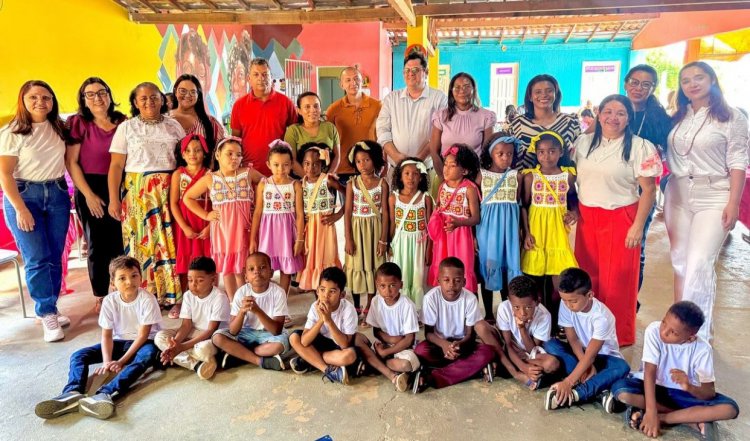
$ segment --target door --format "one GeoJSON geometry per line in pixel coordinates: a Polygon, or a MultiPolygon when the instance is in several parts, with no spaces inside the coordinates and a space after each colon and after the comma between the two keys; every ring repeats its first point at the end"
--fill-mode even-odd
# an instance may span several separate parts
{"type": "Polygon", "coordinates": [[[505,117],[505,110],[506,106],[511,104],[517,106],[518,77],[519,73],[518,63],[492,63],[490,77],[490,104],[489,108],[496,113],[498,121],[504,121],[505,117]]]}

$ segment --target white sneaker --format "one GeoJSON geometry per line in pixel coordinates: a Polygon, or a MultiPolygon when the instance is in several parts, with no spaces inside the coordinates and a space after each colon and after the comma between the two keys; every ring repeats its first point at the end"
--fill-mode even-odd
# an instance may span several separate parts
{"type": "Polygon", "coordinates": [[[51,342],[58,341],[64,339],[64,333],[62,329],[59,324],[57,314],[46,314],[42,319],[42,324],[44,332],[44,342],[51,342]]]}
{"type": "Polygon", "coordinates": [[[203,380],[207,380],[213,377],[215,372],[217,368],[217,364],[214,358],[212,357],[206,362],[199,362],[194,368],[199,378],[203,380]]]}
{"type": "Polygon", "coordinates": [[[61,327],[69,327],[71,322],[69,317],[58,313],[57,315],[58,323],[61,327]]]}

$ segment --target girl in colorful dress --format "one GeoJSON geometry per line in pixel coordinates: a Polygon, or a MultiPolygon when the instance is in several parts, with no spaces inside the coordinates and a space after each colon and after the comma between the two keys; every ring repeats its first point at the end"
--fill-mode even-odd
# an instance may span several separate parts
{"type": "Polygon", "coordinates": [[[483,150],[480,160],[482,168],[477,182],[481,189],[482,199],[480,204],[481,220],[477,228],[477,239],[479,251],[479,271],[482,278],[482,295],[485,311],[485,319],[493,320],[492,301],[494,291],[505,290],[509,281],[515,277],[521,275],[520,262],[520,240],[519,212],[520,189],[517,170],[512,168],[514,158],[520,141],[505,132],[498,132],[483,150]]]}
{"type": "MultiPolygon", "coordinates": [[[[209,223],[190,211],[184,204],[183,199],[185,193],[207,173],[210,160],[208,146],[204,137],[198,134],[186,135],[177,146],[178,150],[176,154],[178,169],[173,173],[170,185],[170,207],[173,218],[179,227],[174,228],[176,251],[177,255],[175,270],[179,277],[183,293],[187,288],[187,274],[190,261],[198,257],[211,257],[209,236],[210,232],[209,223]]],[[[175,319],[179,317],[179,312],[172,310],[169,317],[175,319]]],[[[198,202],[207,209],[207,200],[204,198],[198,202]]]]}
{"type": "Polygon", "coordinates": [[[302,145],[297,153],[297,160],[305,172],[302,182],[303,202],[305,217],[305,248],[306,262],[305,267],[298,275],[299,290],[304,291],[317,290],[320,273],[325,269],[333,266],[341,268],[341,263],[338,256],[338,245],[335,224],[344,214],[344,209],[335,212],[337,192],[345,193],[345,189],[337,180],[327,173],[331,164],[333,153],[325,143],[310,142],[302,145]]]}
{"type": "Polygon", "coordinates": [[[446,151],[444,158],[443,182],[439,188],[437,213],[432,214],[429,224],[429,233],[433,242],[432,265],[429,270],[428,283],[432,286],[437,286],[439,263],[447,257],[458,257],[469,270],[465,273],[466,282],[465,287],[473,293],[477,293],[477,281],[475,272],[473,272],[475,257],[472,227],[480,223],[480,209],[479,190],[475,183],[479,170],[479,160],[474,151],[464,144],[455,144],[446,151]]]}
{"type": "MultiPolygon", "coordinates": [[[[250,253],[260,251],[270,256],[272,269],[280,271],[280,286],[287,295],[292,275],[300,271],[304,266],[303,254],[305,241],[304,236],[304,214],[302,184],[290,177],[293,160],[292,149],[284,141],[276,140],[270,146],[267,163],[272,175],[261,180],[257,187],[256,200],[256,208],[253,218],[250,239],[250,253]]],[[[286,325],[292,320],[288,316],[286,325]]]]}
{"type": "Polygon", "coordinates": [[[575,169],[571,167],[560,167],[564,141],[556,132],[546,131],[532,138],[528,152],[535,154],[539,163],[535,168],[523,170],[523,200],[522,217],[524,229],[524,249],[521,259],[521,270],[526,274],[533,276],[552,276],[553,291],[551,296],[544,296],[542,303],[553,315],[553,323],[555,323],[560,301],[558,291],[559,274],[565,269],[578,266],[568,239],[570,227],[577,219],[574,211],[568,211],[568,203],[571,194],[575,193],[575,169]]]}
{"type": "Polygon", "coordinates": [[[217,266],[217,272],[223,276],[224,287],[231,301],[239,286],[244,284],[244,265],[248,254],[249,236],[252,220],[254,195],[253,186],[262,180],[262,175],[254,168],[241,168],[242,153],[241,140],[235,137],[226,137],[216,147],[215,156],[219,165],[219,170],[205,175],[186,191],[183,200],[188,209],[202,219],[210,222],[210,233],[211,255],[217,266]],[[199,200],[209,190],[212,211],[207,210],[199,200]]]}
{"type": "Polygon", "coordinates": [[[431,242],[427,233],[427,223],[432,211],[432,200],[427,192],[429,187],[428,182],[427,168],[422,161],[414,157],[408,157],[400,162],[394,171],[392,187],[396,190],[389,196],[390,230],[392,257],[391,261],[401,267],[403,287],[400,292],[413,301],[420,311],[424,294],[426,278],[425,270],[430,264],[432,256],[431,242]]]}
{"type": "Polygon", "coordinates": [[[356,143],[349,154],[348,159],[355,169],[357,174],[347,183],[345,209],[345,230],[346,244],[345,269],[356,309],[363,324],[369,310],[370,302],[376,291],[375,282],[375,272],[379,266],[385,262],[388,233],[388,205],[383,203],[383,197],[390,191],[387,182],[377,174],[383,168],[384,163],[382,147],[375,141],[366,140],[356,143]],[[363,309],[360,304],[360,294],[367,294],[367,300],[363,309]]]}

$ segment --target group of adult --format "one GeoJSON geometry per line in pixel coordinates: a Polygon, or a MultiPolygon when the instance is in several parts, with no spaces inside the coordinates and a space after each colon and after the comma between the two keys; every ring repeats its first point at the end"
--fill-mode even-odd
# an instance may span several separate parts
{"type": "MultiPolygon", "coordinates": [[[[726,104],[713,68],[699,61],[681,68],[677,112],[670,117],[654,96],[658,75],[654,69],[643,64],[630,69],[625,79],[625,95],[611,95],[601,103],[590,133],[582,134],[578,118],[560,111],[562,92],[554,76],[538,75],[529,82],[524,97],[524,111],[508,122],[509,134],[519,140],[516,167],[535,167],[537,158],[528,149],[533,136],[552,129],[563,138],[568,156],[578,166],[578,195],[580,211],[575,250],[579,265],[592,276],[594,291],[616,314],[620,344],[627,345],[635,342],[636,300],[642,276],[642,250],[654,206],[656,178],[662,174],[662,154],[672,175],[667,187],[665,213],[675,276],[675,300],[693,300],[708,316],[700,335],[710,337],[716,285],[715,263],[723,240],[736,223],[748,156],[747,118],[726,104]]],[[[110,87],[100,78],[89,78],[79,87],[77,114],[63,123],[52,87],[41,81],[27,81],[20,90],[15,118],[0,131],[0,176],[6,220],[25,261],[27,285],[43,323],[47,342],[64,338],[60,324],[66,320],[57,309],[62,270],[61,260],[70,207],[64,177],[66,165],[76,187],[75,201],[89,246],[89,278],[98,303],[109,291],[108,261],[125,252],[141,261],[147,288],[164,305],[179,305],[182,287],[174,269],[176,255],[169,206],[169,179],[175,167],[175,146],[186,134],[198,133],[206,137],[210,157],[216,143],[226,135],[219,121],[207,114],[200,81],[192,75],[181,75],[172,87],[178,107],[168,110],[165,96],[155,84],[146,82],[135,87],[130,95],[131,119],[116,110],[110,87]]],[[[300,95],[296,104],[274,89],[268,61],[253,59],[248,72],[249,93],[235,102],[230,120],[231,135],[242,139],[243,163],[268,176],[266,158],[271,142],[284,138],[294,147],[313,141],[327,143],[339,158],[346,158],[353,145],[361,139],[376,139],[383,147],[390,169],[405,157],[414,156],[425,161],[436,183],[442,172],[442,153],[454,143],[464,143],[479,153],[495,133],[496,115],[479,104],[477,85],[471,75],[462,72],[452,77],[447,95],[427,85],[428,67],[425,57],[411,52],[404,60],[403,76],[406,87],[388,94],[382,102],[363,93],[361,73],[353,67],[342,70],[339,84],[346,95],[328,108],[323,119],[320,99],[312,92],[300,95]]],[[[331,168],[343,182],[355,172],[348,162],[337,158],[331,168]]]]}

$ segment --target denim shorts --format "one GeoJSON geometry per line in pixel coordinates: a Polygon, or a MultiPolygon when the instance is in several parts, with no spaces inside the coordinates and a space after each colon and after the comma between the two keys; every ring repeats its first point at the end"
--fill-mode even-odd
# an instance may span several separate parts
{"type": "MultiPolygon", "coordinates": [[[[739,415],[739,408],[737,403],[732,399],[722,394],[718,393],[710,400],[703,400],[698,398],[683,390],[665,387],[660,385],[656,385],[655,392],[657,402],[665,407],[676,410],[699,406],[713,406],[727,404],[733,407],[739,415]]],[[[629,377],[618,381],[613,385],[612,389],[613,395],[617,398],[619,394],[624,393],[643,395],[645,392],[643,380],[630,376],[629,377]]]]}
{"type": "Polygon", "coordinates": [[[225,336],[237,341],[248,348],[253,348],[262,344],[269,343],[278,343],[282,344],[285,352],[290,351],[289,335],[286,330],[283,330],[281,334],[275,335],[265,330],[257,330],[250,328],[243,327],[236,336],[231,334],[228,329],[223,329],[216,332],[217,333],[225,336]]]}

